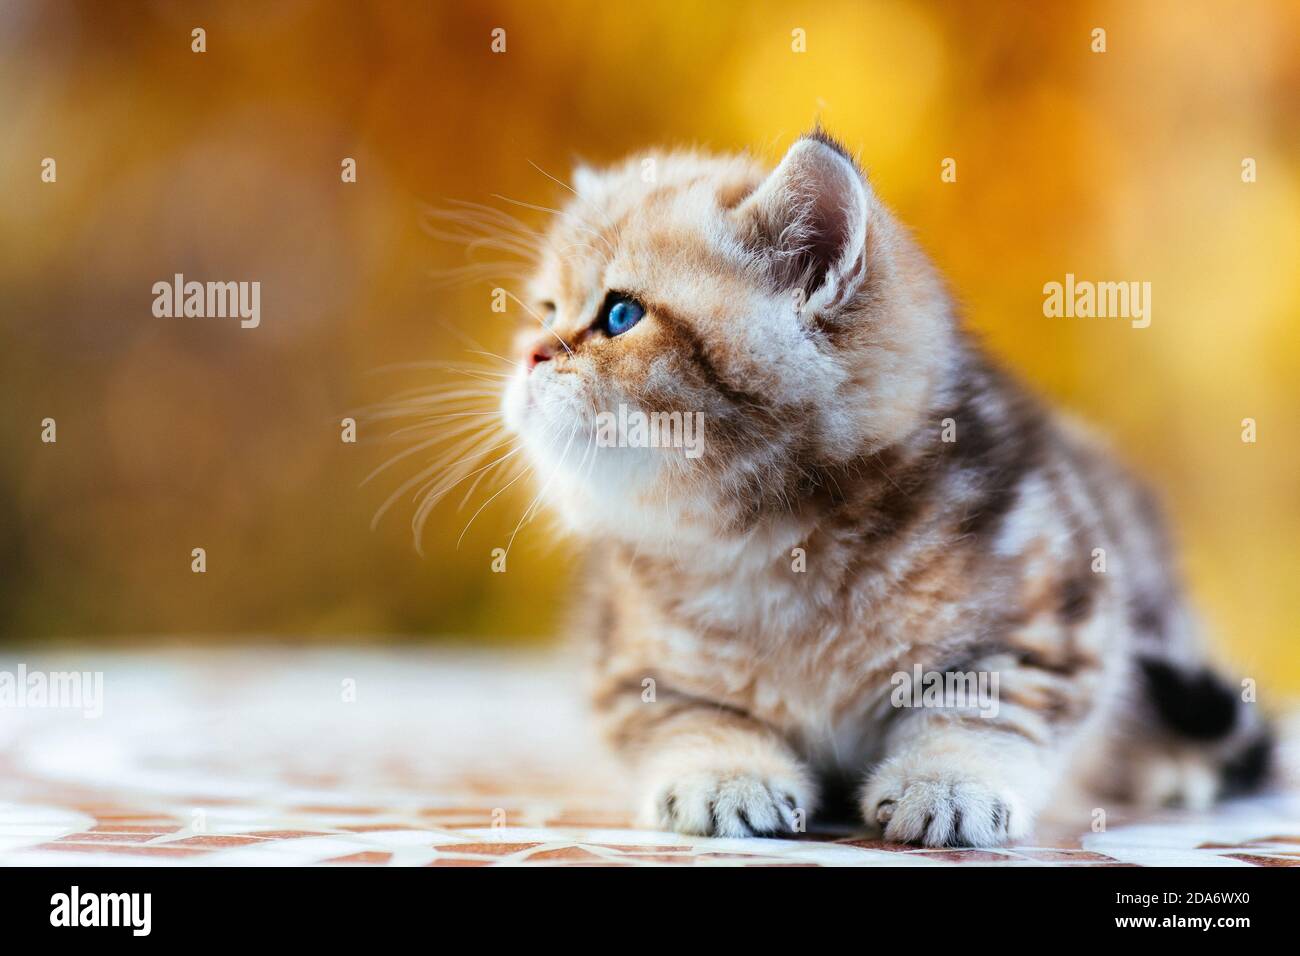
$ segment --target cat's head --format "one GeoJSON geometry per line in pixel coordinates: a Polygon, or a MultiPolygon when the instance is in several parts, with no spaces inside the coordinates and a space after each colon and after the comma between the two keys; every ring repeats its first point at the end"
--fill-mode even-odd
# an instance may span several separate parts
{"type": "Polygon", "coordinates": [[[767,514],[786,512],[820,475],[898,441],[916,428],[949,351],[949,308],[928,266],[877,200],[848,151],[819,132],[796,141],[773,172],[747,157],[712,157],[693,152],[654,153],[604,170],[579,169],[571,198],[548,232],[529,290],[534,321],[519,342],[520,367],[504,396],[506,424],[521,439],[549,503],[574,531],[637,540],[739,531],[767,514]]]}

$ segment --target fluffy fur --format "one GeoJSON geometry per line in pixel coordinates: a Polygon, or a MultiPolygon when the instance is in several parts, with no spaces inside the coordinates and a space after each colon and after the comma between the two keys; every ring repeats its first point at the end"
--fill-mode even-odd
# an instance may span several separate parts
{"type": "Polygon", "coordinates": [[[506,387],[504,416],[534,465],[545,499],[569,528],[590,544],[594,702],[612,741],[642,780],[645,822],[687,832],[736,836],[790,832],[819,807],[850,794],[862,819],[890,839],[936,846],[992,844],[1023,836],[1061,783],[1081,776],[1111,795],[1205,805],[1228,786],[1258,784],[1269,765],[1266,732],[1250,707],[1205,669],[1152,497],[1086,434],[1053,416],[990,362],[961,327],[939,278],[840,145],[819,131],[796,142],[773,172],[749,158],[682,152],[650,154],[603,171],[579,170],[574,194],[540,247],[530,307],[546,323],[523,336],[524,362],[506,387]],[[674,448],[596,448],[595,415],[622,405],[641,410],[704,413],[705,453],[693,460],[674,448]],[[894,674],[927,671],[997,673],[999,712],[991,718],[949,699],[944,706],[900,708],[891,701],[894,674]],[[611,292],[643,304],[646,318],[622,336],[603,335],[598,320],[611,292]]]}

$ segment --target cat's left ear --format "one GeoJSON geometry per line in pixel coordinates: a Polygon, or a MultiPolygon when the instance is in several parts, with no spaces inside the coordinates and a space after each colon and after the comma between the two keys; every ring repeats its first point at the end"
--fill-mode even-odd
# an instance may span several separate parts
{"type": "Polygon", "coordinates": [[[868,188],[858,167],[843,147],[819,131],[797,141],[761,186],[734,210],[747,244],[758,253],[774,285],[802,299],[796,304],[813,315],[845,303],[866,277],[866,239],[869,211],[868,188]]]}

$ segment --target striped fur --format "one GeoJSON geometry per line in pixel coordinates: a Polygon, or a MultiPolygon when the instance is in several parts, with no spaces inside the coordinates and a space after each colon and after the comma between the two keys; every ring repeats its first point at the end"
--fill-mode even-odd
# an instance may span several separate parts
{"type": "Polygon", "coordinates": [[[1205,803],[1218,792],[1221,769],[1262,775],[1260,722],[1221,684],[1209,683],[1151,496],[1079,428],[1054,416],[996,367],[958,323],[941,282],[840,145],[818,132],[797,142],[774,172],[746,159],[663,152],[603,172],[580,171],[576,194],[548,234],[532,289],[536,309],[554,317],[549,329],[524,335],[523,347],[548,359],[511,380],[504,400],[507,421],[525,445],[557,515],[592,547],[593,700],[614,744],[644,781],[646,822],[688,831],[734,835],[787,832],[846,780],[866,821],[892,839],[942,845],[994,843],[1025,834],[1054,791],[1080,777],[1114,795],[1205,803]],[[706,452],[690,460],[677,449],[595,447],[594,415],[622,404],[649,411],[703,412],[706,452]],[[999,713],[990,719],[965,708],[891,707],[892,674],[922,670],[997,673],[999,713]],[[1189,740],[1175,700],[1186,688],[1227,699],[1225,715],[1207,739],[1189,740]],[[647,317],[625,335],[608,338],[594,324],[611,290],[640,300],[647,317]]]}

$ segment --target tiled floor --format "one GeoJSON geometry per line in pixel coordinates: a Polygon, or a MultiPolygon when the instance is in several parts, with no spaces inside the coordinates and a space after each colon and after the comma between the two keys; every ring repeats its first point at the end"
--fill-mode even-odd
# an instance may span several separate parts
{"type": "Polygon", "coordinates": [[[1103,832],[1093,832],[1088,809],[1061,814],[1041,826],[1033,844],[993,850],[917,850],[882,844],[849,831],[812,833],[798,840],[699,839],[631,828],[623,781],[586,732],[574,669],[557,657],[396,652],[335,652],[244,649],[202,653],[152,652],[112,655],[0,655],[0,672],[102,671],[102,717],[86,717],[80,709],[0,708],[0,864],[17,865],[503,865],[1124,865],[1300,866],[1300,797],[1293,792],[1225,806],[1209,816],[1135,819],[1113,811],[1103,832]]]}

